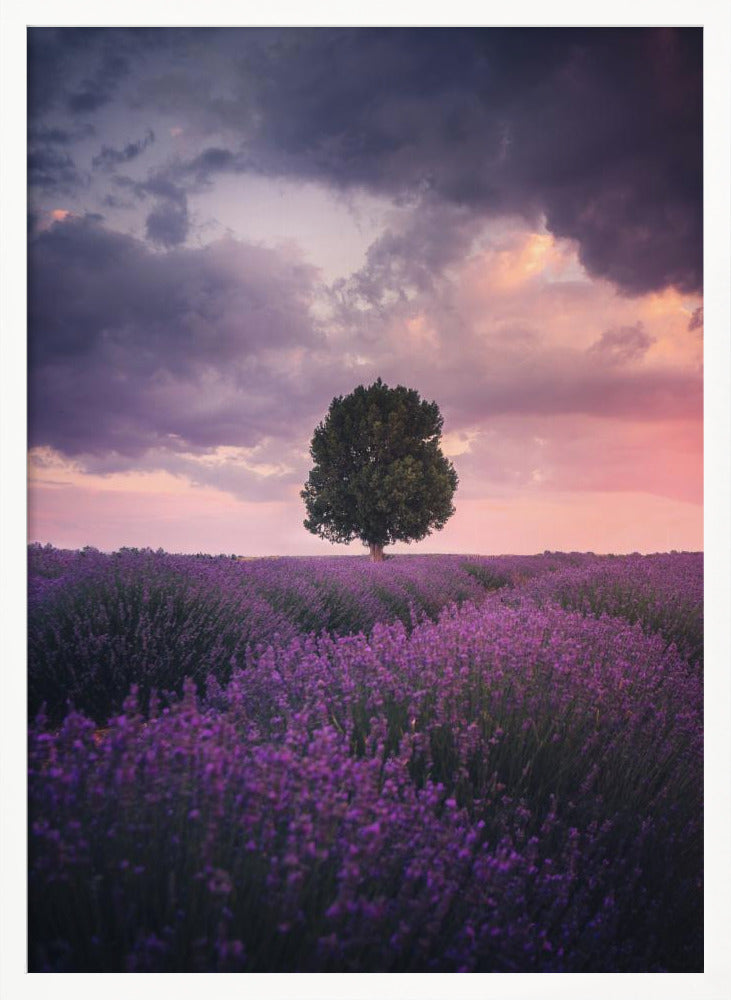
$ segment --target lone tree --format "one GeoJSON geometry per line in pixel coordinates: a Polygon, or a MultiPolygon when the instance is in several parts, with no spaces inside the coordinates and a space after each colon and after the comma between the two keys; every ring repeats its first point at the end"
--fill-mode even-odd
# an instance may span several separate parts
{"type": "Polygon", "coordinates": [[[307,530],[334,543],[348,543],[358,537],[369,547],[372,560],[383,560],[383,547],[397,541],[417,541],[442,528],[455,509],[451,502],[459,480],[453,466],[439,450],[443,419],[436,403],[422,400],[417,391],[399,386],[392,390],[379,379],[369,387],[359,386],[351,394],[334,398],[323,422],[315,430],[309,451],[315,464],[301,493],[309,517],[303,522],[307,530]]]}

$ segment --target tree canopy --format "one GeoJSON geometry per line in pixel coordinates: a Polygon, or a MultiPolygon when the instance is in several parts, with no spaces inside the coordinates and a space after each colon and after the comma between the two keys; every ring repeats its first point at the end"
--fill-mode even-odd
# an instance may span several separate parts
{"type": "Polygon", "coordinates": [[[302,493],[308,516],[304,523],[307,530],[334,543],[348,543],[358,537],[369,547],[373,559],[383,559],[383,548],[388,544],[421,540],[435,530],[441,529],[455,510],[452,501],[459,479],[450,461],[441,453],[440,442],[443,420],[437,403],[422,400],[417,391],[403,387],[390,388],[379,378],[370,387],[358,386],[351,394],[334,398],[325,419],[315,430],[309,450],[314,463],[302,493]]]}

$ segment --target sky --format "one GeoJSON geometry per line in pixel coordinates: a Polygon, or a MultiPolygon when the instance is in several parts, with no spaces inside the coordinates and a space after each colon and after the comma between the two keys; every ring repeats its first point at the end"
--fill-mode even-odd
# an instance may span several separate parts
{"type": "Polygon", "coordinates": [[[443,448],[459,475],[455,514],[442,531],[397,552],[533,553],[548,550],[614,552],[703,549],[703,36],[699,28],[383,29],[32,28],[28,34],[28,539],[67,548],[132,546],[247,555],[362,553],[361,545],[334,546],[307,533],[300,493],[311,465],[308,442],[333,399],[379,377],[437,402],[444,417],[443,448]]]}

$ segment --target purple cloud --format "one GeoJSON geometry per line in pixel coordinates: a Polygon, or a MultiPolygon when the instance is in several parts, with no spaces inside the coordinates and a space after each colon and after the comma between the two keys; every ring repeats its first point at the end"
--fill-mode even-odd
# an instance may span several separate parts
{"type": "Polygon", "coordinates": [[[315,272],[296,258],[228,239],[202,249],[154,253],[138,240],[108,230],[94,221],[70,218],[39,234],[30,245],[29,347],[30,445],[48,445],[68,455],[116,453],[132,461],[154,446],[178,451],[256,444],[265,434],[290,433],[299,395],[277,354],[316,347],[321,339],[310,313],[315,272]]]}
{"type": "Polygon", "coordinates": [[[144,136],[135,142],[129,142],[119,149],[104,145],[97,156],[93,158],[92,163],[93,167],[109,170],[123,163],[127,163],[139,157],[155,140],[155,134],[152,129],[148,129],[144,136]]]}
{"type": "Polygon", "coordinates": [[[644,356],[650,346],[657,340],[648,334],[640,321],[635,324],[605,331],[599,340],[594,343],[588,350],[592,353],[597,354],[611,364],[621,364],[638,360],[644,356]]]}
{"type": "Polygon", "coordinates": [[[50,192],[63,193],[73,191],[86,185],[88,179],[77,167],[76,163],[68,153],[59,150],[48,144],[41,146],[34,146],[29,149],[27,164],[28,170],[28,182],[29,186],[42,189],[50,192]]]}
{"type": "Polygon", "coordinates": [[[693,331],[698,329],[702,330],[704,323],[704,312],[703,305],[695,309],[688,324],[688,331],[693,331]]]}
{"type": "Polygon", "coordinates": [[[146,221],[146,236],[152,242],[167,248],[175,247],[185,242],[189,229],[189,220],[187,200],[184,196],[178,200],[168,199],[160,201],[148,215],[146,221]]]}

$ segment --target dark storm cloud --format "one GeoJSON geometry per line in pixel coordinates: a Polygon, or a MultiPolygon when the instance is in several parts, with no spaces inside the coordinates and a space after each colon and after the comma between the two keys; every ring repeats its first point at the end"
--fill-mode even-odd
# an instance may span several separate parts
{"type": "Polygon", "coordinates": [[[158,245],[168,248],[178,246],[186,241],[190,225],[186,198],[178,200],[167,199],[158,203],[156,207],[148,214],[146,221],[146,234],[148,239],[158,245]]]}
{"type": "Polygon", "coordinates": [[[46,127],[30,127],[28,134],[28,182],[30,186],[50,192],[66,193],[87,186],[89,181],[89,175],[79,169],[69,150],[72,145],[94,134],[93,126],[85,124],[68,128],[52,126],[46,127]]]}
{"type": "Polygon", "coordinates": [[[127,199],[120,198],[113,194],[105,194],[102,199],[102,206],[113,209],[121,209],[125,210],[135,208],[135,203],[127,199]]]}
{"type": "MultiPolygon", "coordinates": [[[[209,187],[217,175],[229,173],[241,173],[251,168],[251,164],[244,155],[222,147],[208,147],[192,159],[175,158],[156,168],[144,182],[122,175],[115,175],[112,179],[114,184],[133,190],[138,197],[144,199],[150,194],[167,199],[179,200],[190,193],[196,193],[209,187]]],[[[109,165],[118,165],[135,157],[154,140],[154,133],[150,132],[152,138],[139,148],[139,144],[131,144],[122,151],[113,150],[113,159],[109,157],[109,165]],[[130,154],[120,155],[128,149],[130,154]]]]}
{"type": "Polygon", "coordinates": [[[697,329],[703,329],[704,321],[704,309],[702,305],[694,310],[688,325],[688,330],[693,331],[697,329]]]}
{"type": "Polygon", "coordinates": [[[172,115],[204,144],[177,168],[177,183],[191,190],[223,172],[251,172],[317,181],[343,189],[358,187],[413,205],[444,202],[480,216],[521,215],[537,225],[544,217],[552,233],[578,241],[581,260],[591,274],[606,278],[631,295],[672,285],[685,292],[699,291],[702,281],[702,29],[279,29],[172,29],[30,32],[31,119],[53,102],[90,110],[123,95],[127,110],[149,127],[144,115],[172,115]]]}
{"type": "Polygon", "coordinates": [[[117,82],[128,72],[128,62],[120,56],[112,59],[92,78],[83,80],[78,90],[68,96],[68,109],[74,112],[94,112],[108,103],[112,98],[117,82]]]}
{"type": "MultiPolygon", "coordinates": [[[[128,177],[117,175],[112,179],[114,184],[132,191],[139,199],[144,200],[151,196],[156,198],[155,206],[147,216],[145,230],[147,238],[155,244],[168,249],[183,244],[190,233],[190,220],[188,206],[188,194],[199,192],[209,186],[213,177],[218,174],[230,172],[240,172],[244,169],[240,157],[226,149],[210,147],[188,162],[176,159],[155,170],[145,181],[134,180],[128,177]]],[[[112,167],[136,158],[155,138],[151,130],[142,142],[126,146],[123,150],[103,150],[105,165],[112,167]]]]}
{"type": "Polygon", "coordinates": [[[366,30],[283,32],[275,44],[249,45],[244,80],[254,93],[261,127],[246,143],[251,159],[261,170],[317,178],[343,185],[361,185],[401,198],[425,193],[488,214],[518,213],[536,219],[544,212],[551,232],[578,240],[582,261],[591,273],[608,278],[630,294],[673,285],[687,292],[700,289],[702,266],[701,197],[702,120],[701,33],[698,29],[366,30]]]}
{"type": "MultiPolygon", "coordinates": [[[[190,225],[187,194],[185,188],[170,178],[171,170],[167,168],[152,173],[146,181],[138,181],[123,175],[115,175],[111,182],[120,189],[131,192],[139,201],[145,201],[150,197],[155,198],[155,205],[146,217],[146,237],[155,244],[169,249],[183,244],[188,236],[190,225]]],[[[130,207],[129,202],[117,200],[114,196],[107,195],[103,203],[112,207],[130,207]]],[[[174,170],[173,176],[180,171],[174,170]]]]}
{"type": "Polygon", "coordinates": [[[39,234],[30,244],[29,355],[30,444],[52,446],[67,455],[117,453],[132,463],[152,447],[184,451],[225,445],[254,445],[266,434],[291,433],[293,407],[300,391],[276,360],[277,352],[316,347],[319,337],[309,314],[314,272],[295,258],[228,239],[202,249],[153,253],[141,242],[85,219],[68,219],[39,234]],[[262,356],[262,345],[271,360],[271,368],[262,356]]]}
{"type": "Polygon", "coordinates": [[[74,115],[94,113],[110,103],[142,53],[157,42],[154,33],[136,29],[76,28],[34,28],[28,29],[28,112],[29,120],[53,108],[69,111],[74,115]]]}
{"type": "Polygon", "coordinates": [[[77,34],[72,30],[65,32],[52,28],[30,28],[27,35],[28,69],[28,118],[31,123],[36,116],[54,106],[57,102],[71,68],[77,34]]]}
{"type": "Polygon", "coordinates": [[[75,162],[68,153],[58,151],[50,145],[34,147],[29,150],[27,162],[28,176],[28,182],[30,186],[48,191],[68,192],[85,186],[88,181],[88,177],[78,169],[75,162]]]}
{"type": "Polygon", "coordinates": [[[552,232],[578,240],[582,259],[590,272],[608,278],[630,293],[674,284],[684,290],[698,290],[701,280],[701,78],[700,31],[599,31],[351,32],[341,48],[327,32],[283,55],[279,73],[264,76],[262,107],[268,155],[285,168],[296,165],[343,182],[360,182],[394,193],[405,193],[419,185],[443,199],[487,212],[545,213],[552,232]],[[356,70],[349,74],[345,60],[356,58],[356,70]],[[351,85],[331,86],[344,75],[351,85]]]}
{"type": "Polygon", "coordinates": [[[147,180],[140,181],[124,175],[114,175],[111,182],[118,188],[131,192],[140,200],[145,200],[150,196],[175,201],[181,201],[186,195],[186,190],[172,179],[180,172],[167,167],[156,171],[150,174],[147,180]]]}
{"type": "Polygon", "coordinates": [[[115,168],[121,164],[130,162],[140,156],[155,140],[155,134],[150,128],[143,137],[135,142],[129,142],[119,149],[104,145],[98,155],[93,158],[92,165],[96,168],[108,170],[115,168]]]}
{"type": "Polygon", "coordinates": [[[187,196],[184,190],[160,174],[137,186],[140,192],[156,196],[157,200],[155,206],[146,219],[146,237],[157,245],[167,248],[178,246],[185,242],[190,226],[187,196]]]}
{"type": "Polygon", "coordinates": [[[229,149],[218,147],[209,147],[181,168],[180,173],[189,175],[199,184],[207,184],[215,174],[232,172],[239,173],[245,170],[251,165],[244,156],[229,149]]]}
{"type": "Polygon", "coordinates": [[[29,130],[29,143],[34,144],[56,144],[66,146],[89,137],[95,134],[95,128],[89,123],[71,128],[52,127],[29,130]]]}

